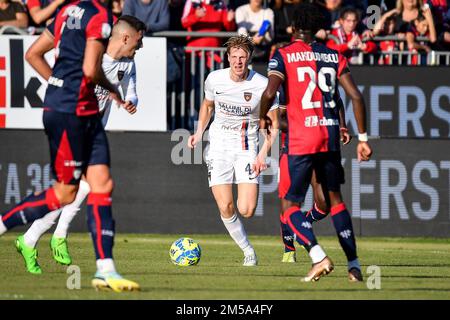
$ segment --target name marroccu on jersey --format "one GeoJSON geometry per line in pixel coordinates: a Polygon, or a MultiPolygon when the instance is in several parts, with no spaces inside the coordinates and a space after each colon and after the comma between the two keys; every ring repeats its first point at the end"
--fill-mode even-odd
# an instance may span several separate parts
{"type": "Polygon", "coordinates": [[[72,113],[82,117],[98,113],[98,103],[94,92],[95,84],[86,77],[83,72],[83,63],[86,44],[88,39],[107,40],[111,32],[113,19],[111,12],[104,7],[96,0],[90,1],[76,1],[64,6],[47,29],[54,37],[55,63],[51,76],[48,81],[48,85],[45,97],[44,107],[54,111],[65,113],[72,113]]]}
{"type": "MultiPolygon", "coordinates": [[[[105,53],[103,56],[102,68],[106,77],[119,91],[124,100],[132,102],[136,107],[138,103],[138,99],[136,91],[136,71],[135,64],[133,59],[124,58],[119,60],[115,60],[105,53]]],[[[95,88],[95,92],[99,105],[99,110],[103,113],[102,120],[103,125],[106,126],[111,109],[115,105],[117,108],[117,103],[109,98],[109,91],[97,85],[95,88]]]]}
{"type": "Polygon", "coordinates": [[[312,154],[321,152],[340,151],[339,137],[339,110],[337,102],[339,98],[336,83],[340,76],[348,71],[346,59],[335,51],[319,43],[313,43],[309,45],[301,41],[295,41],[278,49],[270,61],[268,74],[274,74],[284,79],[284,88],[287,112],[288,129],[285,143],[289,154],[296,155],[312,154]]]}
{"type": "MultiPolygon", "coordinates": [[[[261,96],[266,87],[268,79],[250,69],[247,80],[240,82],[236,82],[230,79],[230,68],[214,71],[209,74],[205,82],[205,98],[215,103],[215,115],[209,131],[211,149],[225,151],[251,150],[253,152],[257,152],[258,148],[259,113],[261,96]]],[[[278,102],[277,100],[271,110],[278,107],[278,102]]]]}
{"type": "MultiPolygon", "coordinates": [[[[209,135],[210,142],[208,151],[205,157],[208,168],[209,186],[223,184],[258,183],[254,176],[251,168],[257,155],[259,139],[259,117],[261,96],[266,87],[268,82],[267,78],[251,70],[246,80],[241,82],[234,82],[230,77],[230,68],[210,72],[205,82],[205,99],[214,101],[215,109],[214,120],[210,126],[209,135]]],[[[270,109],[278,108],[278,99],[270,109]]]]}

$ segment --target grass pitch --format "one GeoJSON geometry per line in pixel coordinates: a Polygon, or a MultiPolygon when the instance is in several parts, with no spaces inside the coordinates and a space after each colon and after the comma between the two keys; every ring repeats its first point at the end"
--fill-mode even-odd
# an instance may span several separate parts
{"type": "Polygon", "coordinates": [[[242,267],[243,255],[228,235],[186,235],[198,241],[202,249],[202,257],[199,265],[192,267],[177,267],[170,262],[168,253],[171,243],[182,235],[121,234],[116,237],[115,257],[118,270],[126,277],[141,284],[142,291],[135,293],[96,292],[89,284],[95,271],[94,255],[89,234],[72,234],[69,239],[69,248],[75,264],[81,271],[81,289],[68,290],[66,284],[71,274],[66,273],[67,267],[56,264],[51,257],[48,235],[41,239],[39,246],[39,262],[44,271],[43,275],[33,275],[26,273],[22,259],[13,246],[13,242],[18,234],[10,233],[0,238],[0,299],[194,299],[272,299],[276,300],[303,299],[450,299],[450,239],[386,238],[357,238],[358,249],[365,279],[363,283],[348,283],[345,257],[335,237],[320,237],[320,243],[335,262],[336,270],[316,283],[300,283],[300,276],[304,276],[310,268],[310,261],[303,249],[298,251],[296,264],[281,263],[283,249],[279,237],[265,236],[251,236],[250,240],[258,253],[259,265],[254,267],[242,267]],[[381,289],[368,290],[366,280],[371,276],[366,273],[369,265],[379,265],[381,273],[381,289]]]}

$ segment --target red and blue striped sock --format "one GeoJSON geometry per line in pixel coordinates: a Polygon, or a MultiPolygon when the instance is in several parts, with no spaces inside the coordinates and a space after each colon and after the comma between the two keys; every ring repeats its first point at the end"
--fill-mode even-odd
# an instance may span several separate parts
{"type": "Polygon", "coordinates": [[[357,251],[355,238],[352,223],[350,214],[346,208],[345,203],[341,203],[336,205],[331,208],[331,214],[334,226],[341,246],[346,255],[348,261],[354,261],[357,257],[357,251]]]}
{"type": "Polygon", "coordinates": [[[294,234],[289,228],[283,214],[280,214],[280,228],[282,240],[285,248],[285,252],[295,251],[296,250],[294,246],[294,234]]]}
{"type": "Polygon", "coordinates": [[[305,247],[308,253],[313,246],[317,245],[317,241],[312,229],[312,224],[307,220],[306,214],[301,211],[300,207],[296,206],[292,206],[284,212],[284,216],[289,227],[296,236],[296,239],[298,243],[305,247]]]}
{"type": "Polygon", "coordinates": [[[111,206],[112,202],[110,193],[90,193],[87,200],[87,218],[89,230],[93,241],[95,251],[96,259],[105,259],[112,258],[112,251],[114,243],[115,227],[115,222],[112,216],[112,211],[111,206]]]}
{"type": "Polygon", "coordinates": [[[10,210],[0,215],[2,221],[4,225],[8,230],[17,226],[27,224],[43,217],[48,213],[61,207],[60,203],[56,196],[53,188],[50,188],[37,195],[31,194],[25,198],[22,202],[17,205],[10,210]]]}

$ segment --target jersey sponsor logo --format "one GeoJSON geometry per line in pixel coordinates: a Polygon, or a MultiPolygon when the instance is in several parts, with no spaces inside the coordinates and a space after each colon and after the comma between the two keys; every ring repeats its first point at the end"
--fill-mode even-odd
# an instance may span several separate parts
{"type": "Polygon", "coordinates": [[[64,81],[64,80],[51,76],[50,76],[48,80],[48,84],[51,85],[59,87],[63,87],[64,81]]]}
{"type": "Polygon", "coordinates": [[[218,102],[219,108],[219,110],[225,113],[232,115],[244,116],[250,114],[251,112],[251,107],[249,106],[243,106],[229,105],[225,103],[221,102],[218,102]]]}
{"type": "Polygon", "coordinates": [[[323,61],[327,63],[338,63],[338,54],[330,54],[314,52],[295,52],[291,53],[287,54],[288,63],[296,62],[301,61],[323,61]]]}
{"type": "Polygon", "coordinates": [[[339,120],[337,119],[329,119],[325,117],[320,118],[317,116],[309,116],[305,118],[305,127],[327,126],[339,126],[339,120]]]}
{"type": "Polygon", "coordinates": [[[244,99],[248,102],[250,101],[252,97],[252,93],[250,92],[244,92],[244,99]]]}
{"type": "Polygon", "coordinates": [[[241,131],[242,129],[240,125],[239,126],[235,126],[227,125],[222,124],[221,129],[227,131],[241,131]]]}

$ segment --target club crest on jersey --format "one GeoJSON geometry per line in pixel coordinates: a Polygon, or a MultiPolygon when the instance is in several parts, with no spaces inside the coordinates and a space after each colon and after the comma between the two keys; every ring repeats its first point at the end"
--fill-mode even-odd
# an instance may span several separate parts
{"type": "Polygon", "coordinates": [[[126,71],[120,70],[118,72],[118,80],[121,81],[123,79],[124,73],[126,71]]]}
{"type": "Polygon", "coordinates": [[[244,98],[247,102],[251,100],[252,96],[252,93],[250,92],[244,92],[244,98]]]}

